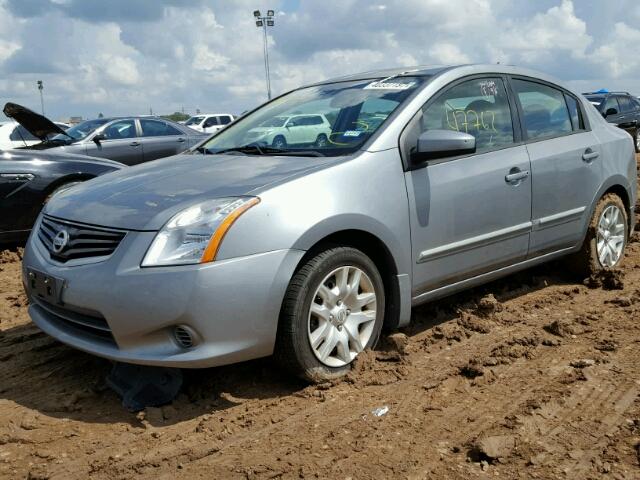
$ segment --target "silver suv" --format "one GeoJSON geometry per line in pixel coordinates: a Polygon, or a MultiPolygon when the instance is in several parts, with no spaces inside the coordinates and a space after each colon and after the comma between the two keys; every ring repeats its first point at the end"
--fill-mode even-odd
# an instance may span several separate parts
{"type": "Polygon", "coordinates": [[[343,375],[360,352],[375,345],[383,327],[394,328],[408,324],[414,306],[561,256],[570,256],[570,264],[584,274],[618,266],[634,223],[632,206],[636,203],[636,164],[631,136],[607,123],[589,102],[552,78],[530,71],[498,64],[370,72],[326,81],[287,93],[254,110],[186,154],[116,172],[82,184],[52,197],[38,220],[24,254],[23,271],[32,320],[47,333],[72,346],[116,361],[179,367],[210,367],[274,354],[294,372],[314,382],[343,375]],[[276,146],[266,140],[247,141],[247,133],[274,119],[301,113],[323,115],[331,125],[325,141],[276,146]]]}

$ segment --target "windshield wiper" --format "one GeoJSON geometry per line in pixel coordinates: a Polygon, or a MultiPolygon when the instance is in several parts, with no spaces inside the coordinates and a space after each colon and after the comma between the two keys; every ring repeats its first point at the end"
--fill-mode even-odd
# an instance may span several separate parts
{"type": "Polygon", "coordinates": [[[265,148],[265,153],[273,154],[281,156],[297,156],[320,157],[325,157],[326,155],[316,150],[307,149],[295,150],[290,150],[269,147],[265,148]]]}
{"type": "Polygon", "coordinates": [[[220,154],[237,153],[250,154],[265,155],[265,151],[259,146],[255,144],[251,144],[242,146],[229,148],[214,152],[210,152],[208,153],[220,154]]]}

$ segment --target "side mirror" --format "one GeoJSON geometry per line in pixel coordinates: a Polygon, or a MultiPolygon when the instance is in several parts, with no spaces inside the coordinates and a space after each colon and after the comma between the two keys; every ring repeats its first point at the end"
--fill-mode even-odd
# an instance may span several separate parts
{"type": "Polygon", "coordinates": [[[609,116],[616,115],[618,114],[618,110],[614,108],[610,108],[608,109],[607,109],[604,115],[605,118],[609,116]]]}
{"type": "Polygon", "coordinates": [[[472,153],[476,152],[476,140],[474,136],[466,133],[449,130],[436,130],[424,131],[418,138],[416,150],[411,154],[411,163],[415,166],[420,165],[429,160],[437,159],[472,153]]]}
{"type": "Polygon", "coordinates": [[[97,145],[100,145],[101,141],[107,140],[106,139],[107,137],[102,133],[98,133],[100,134],[96,134],[92,139],[97,145]]]}

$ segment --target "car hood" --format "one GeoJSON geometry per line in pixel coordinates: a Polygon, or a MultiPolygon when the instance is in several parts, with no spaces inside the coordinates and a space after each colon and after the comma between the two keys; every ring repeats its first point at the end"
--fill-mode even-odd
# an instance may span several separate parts
{"type": "Polygon", "coordinates": [[[149,231],[159,230],[176,213],[198,202],[221,197],[251,195],[261,188],[328,162],[331,158],[236,155],[213,155],[183,154],[146,163],[97,178],[86,184],[81,184],[52,198],[45,208],[45,213],[63,219],[96,225],[130,230],[149,231]]]}
{"type": "Polygon", "coordinates": [[[47,118],[40,114],[36,113],[25,107],[8,101],[3,108],[3,112],[7,117],[12,118],[19,123],[33,135],[43,141],[50,135],[55,134],[66,134],[63,130],[47,118]]]}

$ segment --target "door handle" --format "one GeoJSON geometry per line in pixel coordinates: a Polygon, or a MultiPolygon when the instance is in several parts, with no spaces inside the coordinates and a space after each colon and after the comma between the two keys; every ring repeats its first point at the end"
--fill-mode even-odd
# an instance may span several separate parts
{"type": "Polygon", "coordinates": [[[179,143],[184,143],[186,140],[183,138],[178,138],[177,141],[179,143]]]}
{"type": "Polygon", "coordinates": [[[128,145],[135,147],[139,146],[140,144],[140,142],[134,141],[132,142],[128,145]]]}
{"type": "Polygon", "coordinates": [[[584,162],[590,163],[594,160],[599,157],[599,153],[594,151],[590,148],[589,148],[583,153],[582,158],[584,162]]]}
{"type": "Polygon", "coordinates": [[[530,172],[528,171],[521,171],[518,169],[511,169],[510,173],[505,176],[505,182],[513,184],[519,183],[520,181],[525,179],[529,176],[530,172]]]}

